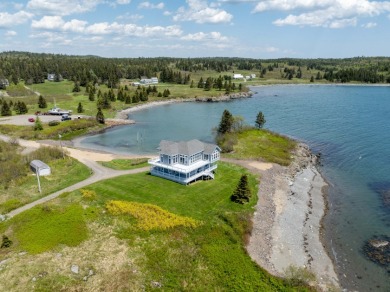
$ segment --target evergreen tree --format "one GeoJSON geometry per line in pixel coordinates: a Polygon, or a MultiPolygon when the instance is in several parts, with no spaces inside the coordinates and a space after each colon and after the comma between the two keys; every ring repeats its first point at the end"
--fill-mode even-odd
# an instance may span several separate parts
{"type": "Polygon", "coordinates": [[[314,82],[314,77],[312,76],[311,75],[310,82],[314,82]]]}
{"type": "Polygon", "coordinates": [[[234,203],[244,204],[249,202],[251,196],[251,192],[249,186],[248,180],[248,176],[245,174],[243,175],[242,175],[238,184],[234,192],[230,197],[231,201],[236,202],[234,203]]]}
{"type": "Polygon", "coordinates": [[[99,106],[98,111],[96,115],[96,119],[98,123],[105,124],[105,118],[103,113],[100,107],[99,106]]]}
{"type": "Polygon", "coordinates": [[[217,131],[218,131],[219,134],[224,134],[231,131],[234,120],[232,115],[229,111],[225,109],[222,115],[220,123],[217,131]]]}
{"type": "Polygon", "coordinates": [[[198,86],[196,87],[200,88],[204,88],[204,82],[202,77],[201,77],[198,83],[198,86]]]}
{"type": "Polygon", "coordinates": [[[11,109],[6,101],[3,101],[1,111],[1,116],[11,116],[12,114],[11,109]]]}
{"type": "Polygon", "coordinates": [[[78,113],[83,113],[84,111],[83,107],[81,103],[82,102],[79,102],[77,110],[78,113]]]}
{"type": "Polygon", "coordinates": [[[264,115],[260,110],[258,113],[255,121],[256,127],[260,129],[263,128],[264,125],[266,121],[264,115]]]}
{"type": "Polygon", "coordinates": [[[90,101],[94,101],[95,99],[95,95],[93,90],[90,90],[89,93],[89,99],[90,101]]]}
{"type": "Polygon", "coordinates": [[[38,101],[38,107],[41,108],[47,108],[47,104],[45,98],[41,95],[40,94],[38,101]]]}
{"type": "Polygon", "coordinates": [[[194,88],[194,81],[192,79],[190,86],[190,88],[194,88]]]}
{"type": "Polygon", "coordinates": [[[43,130],[43,126],[40,119],[39,118],[38,116],[35,121],[34,129],[35,131],[39,131],[43,130]]]}
{"type": "Polygon", "coordinates": [[[80,92],[81,91],[80,87],[79,82],[75,81],[74,84],[74,88],[73,86],[72,92],[80,92]]]}

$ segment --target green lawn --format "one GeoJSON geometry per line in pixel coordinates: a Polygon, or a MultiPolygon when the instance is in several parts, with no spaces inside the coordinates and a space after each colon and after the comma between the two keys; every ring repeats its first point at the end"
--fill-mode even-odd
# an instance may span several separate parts
{"type": "MultiPolygon", "coordinates": [[[[108,237],[115,236],[126,243],[132,252],[120,260],[124,263],[116,268],[115,273],[122,276],[115,280],[115,287],[127,287],[127,283],[136,276],[132,289],[137,290],[153,290],[151,283],[156,281],[162,284],[163,291],[307,291],[306,287],[292,287],[286,281],[272,276],[256,265],[249,257],[243,247],[251,228],[251,218],[256,201],[258,179],[249,173],[249,182],[252,193],[252,198],[249,204],[241,205],[231,202],[229,198],[243,173],[248,173],[245,169],[235,165],[220,162],[216,174],[215,180],[197,182],[188,186],[178,184],[144,173],[122,176],[90,185],[86,189],[96,192],[96,199],[83,199],[80,191],[65,194],[48,204],[36,207],[13,218],[12,220],[0,223],[0,233],[6,234],[14,243],[8,252],[8,256],[25,250],[32,254],[55,250],[60,253],[62,245],[73,246],[77,255],[78,245],[89,238],[95,238],[94,246],[88,254],[82,251],[89,262],[94,258],[94,248],[100,246],[92,230],[104,228],[105,232],[113,232],[108,237]],[[196,227],[178,227],[166,230],[158,230],[146,231],[139,229],[130,215],[112,215],[105,210],[105,203],[110,200],[118,200],[153,204],[174,214],[196,219],[201,224],[196,227]],[[137,267],[136,275],[130,268],[128,262],[137,267]],[[93,224],[93,229],[88,225],[93,224]]],[[[58,267],[58,261],[50,260],[46,267],[44,262],[40,262],[40,269],[49,270],[50,277],[46,279],[61,278],[68,289],[84,287],[88,289],[90,283],[71,275],[68,271],[58,267]]],[[[109,271],[93,269],[103,282],[111,282],[109,271]]],[[[42,280],[46,288],[55,287],[48,281],[42,280]]],[[[25,288],[30,289],[33,282],[27,281],[25,288]]],[[[0,260],[5,257],[4,251],[0,251],[0,260]]]]}
{"type": "Polygon", "coordinates": [[[138,158],[134,159],[116,159],[109,161],[104,161],[98,162],[101,164],[106,167],[111,168],[117,170],[128,170],[137,168],[141,168],[150,165],[147,163],[148,159],[149,158],[138,158]]]}
{"type": "Polygon", "coordinates": [[[224,157],[240,159],[262,159],[268,162],[277,163],[283,165],[289,165],[292,160],[292,151],[296,146],[296,142],[293,140],[273,132],[266,130],[250,129],[252,130],[247,130],[233,134],[237,136],[237,144],[233,146],[234,150],[233,152],[224,154],[224,157]]]}
{"type": "Polygon", "coordinates": [[[0,214],[6,213],[16,208],[36,200],[42,197],[55,192],[90,177],[90,172],[89,168],[77,161],[71,158],[67,158],[54,161],[48,164],[51,168],[51,175],[47,176],[41,176],[40,179],[42,194],[38,192],[37,178],[32,172],[27,176],[21,178],[11,184],[6,189],[2,187],[0,189],[0,214]]]}

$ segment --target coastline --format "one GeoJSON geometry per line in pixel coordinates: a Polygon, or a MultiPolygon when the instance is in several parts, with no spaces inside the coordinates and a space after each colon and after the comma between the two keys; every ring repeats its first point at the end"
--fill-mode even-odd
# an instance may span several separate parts
{"type": "Polygon", "coordinates": [[[307,146],[303,144],[299,144],[294,163],[288,167],[273,164],[272,168],[264,169],[257,168],[252,170],[261,175],[261,180],[258,195],[258,201],[254,214],[252,231],[247,248],[248,253],[254,261],[273,275],[285,277],[288,267],[304,268],[316,275],[316,281],[311,284],[321,291],[340,287],[334,265],[325,248],[322,238],[322,220],[327,209],[326,196],[326,190],[327,184],[316,167],[316,157],[311,154],[307,146]]]}
{"type": "Polygon", "coordinates": [[[213,97],[205,97],[183,98],[176,98],[165,100],[154,101],[141,104],[125,109],[120,111],[116,114],[115,119],[121,119],[127,120],[129,113],[150,108],[157,106],[165,105],[174,103],[189,102],[220,102],[243,98],[247,98],[252,96],[254,92],[248,91],[250,92],[243,92],[235,93],[213,97]]]}

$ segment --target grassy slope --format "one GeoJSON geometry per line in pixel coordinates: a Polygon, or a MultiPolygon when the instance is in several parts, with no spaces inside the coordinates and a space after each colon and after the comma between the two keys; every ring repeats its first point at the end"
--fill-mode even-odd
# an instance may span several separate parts
{"type": "MultiPolygon", "coordinates": [[[[229,198],[241,175],[245,170],[237,166],[220,162],[215,180],[195,183],[189,186],[185,186],[152,176],[146,173],[120,177],[91,185],[89,189],[96,192],[98,198],[94,201],[82,200],[79,191],[74,192],[56,200],[56,206],[38,207],[16,217],[11,221],[0,223],[0,232],[5,232],[15,243],[9,251],[0,251],[0,261],[6,257],[15,257],[15,267],[24,263],[17,255],[21,248],[26,248],[23,242],[25,238],[29,239],[28,246],[34,247],[31,251],[55,250],[64,254],[62,261],[68,261],[67,255],[71,252],[76,259],[78,254],[83,254],[82,267],[93,267],[96,275],[86,282],[69,273],[69,266],[65,271],[61,263],[57,263],[55,258],[46,256],[47,252],[36,256],[34,267],[27,265],[23,272],[29,278],[23,282],[22,278],[14,288],[31,290],[32,286],[49,288],[86,289],[93,287],[95,280],[100,285],[126,290],[153,289],[152,282],[162,283],[162,290],[229,291],[286,291],[294,290],[281,280],[270,276],[249,259],[243,247],[246,232],[250,229],[249,219],[256,201],[255,195],[248,205],[240,205],[230,202],[229,198]],[[156,205],[174,214],[187,216],[203,222],[201,226],[194,229],[188,228],[176,228],[166,231],[155,231],[147,232],[135,228],[134,220],[126,216],[113,216],[103,211],[105,202],[112,199],[149,203],[156,205]],[[111,247],[104,259],[106,265],[110,266],[115,260],[115,276],[108,270],[101,268],[96,260],[101,254],[95,252],[104,242],[96,244],[99,238],[112,238],[114,234],[122,240],[111,247]],[[52,222],[60,220],[60,212],[67,215],[54,228],[50,228],[51,238],[57,238],[56,244],[41,241],[38,236],[28,236],[23,232],[30,229],[37,235],[52,222]],[[103,235],[96,236],[93,231],[81,250],[75,247],[70,250],[60,244],[73,245],[86,239],[83,224],[87,224],[89,230],[105,230],[103,235]],[[46,278],[40,279],[35,284],[30,281],[38,267],[49,274],[46,278]],[[64,241],[60,225],[67,221],[71,222],[67,231],[71,240],[64,241]],[[116,258],[116,253],[125,253],[119,264],[116,258]],[[85,211],[81,213],[76,204],[83,204],[85,211]],[[32,222],[24,220],[30,216],[38,218],[32,222]],[[129,263],[138,270],[135,274],[129,268],[129,263]],[[126,242],[125,247],[119,242],[126,242]]],[[[14,272],[11,265],[6,272],[0,270],[0,279],[13,278],[14,272]]],[[[250,174],[250,184],[253,194],[256,194],[257,179],[250,174]]],[[[10,289],[8,282],[2,280],[2,287],[10,289]]]]}
{"type": "Polygon", "coordinates": [[[277,163],[283,165],[289,165],[291,162],[291,151],[296,147],[296,142],[286,137],[267,130],[250,129],[234,134],[237,135],[238,144],[234,145],[234,151],[231,153],[224,154],[225,157],[239,159],[261,159],[270,162],[277,163]]]}
{"type": "Polygon", "coordinates": [[[135,159],[115,159],[110,161],[106,161],[98,162],[101,164],[106,167],[111,168],[117,170],[128,170],[137,168],[141,168],[150,165],[147,163],[148,159],[146,158],[139,158],[135,159]]]}
{"type": "Polygon", "coordinates": [[[42,193],[41,195],[38,191],[37,180],[35,175],[31,174],[16,181],[6,189],[0,187],[0,214],[6,213],[14,209],[52,193],[74,184],[87,178],[90,176],[90,169],[74,159],[66,158],[65,160],[61,159],[49,163],[52,172],[50,176],[40,177],[42,193]]]}

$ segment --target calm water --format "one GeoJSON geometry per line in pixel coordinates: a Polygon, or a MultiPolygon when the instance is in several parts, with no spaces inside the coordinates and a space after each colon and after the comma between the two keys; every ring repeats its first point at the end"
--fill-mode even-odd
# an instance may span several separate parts
{"type": "Polygon", "coordinates": [[[321,152],[323,157],[322,172],[330,184],[329,193],[330,209],[325,221],[326,242],[337,263],[342,283],[350,289],[357,289],[361,291],[390,291],[390,274],[384,269],[365,259],[362,253],[362,246],[365,241],[375,235],[390,235],[390,209],[383,206],[380,195],[373,190],[379,185],[390,187],[390,87],[346,86],[283,86],[253,87],[253,91],[257,92],[252,98],[222,103],[183,103],[160,106],[132,113],[129,117],[137,121],[136,125],[118,127],[96,136],[89,137],[81,142],[81,146],[114,152],[145,154],[157,153],[156,148],[161,139],[186,140],[195,138],[207,141],[213,141],[212,128],[218,125],[223,110],[227,109],[234,115],[242,115],[248,123],[253,124],[257,113],[261,110],[266,116],[266,128],[279,132],[306,142],[314,152],[321,152]]]}

